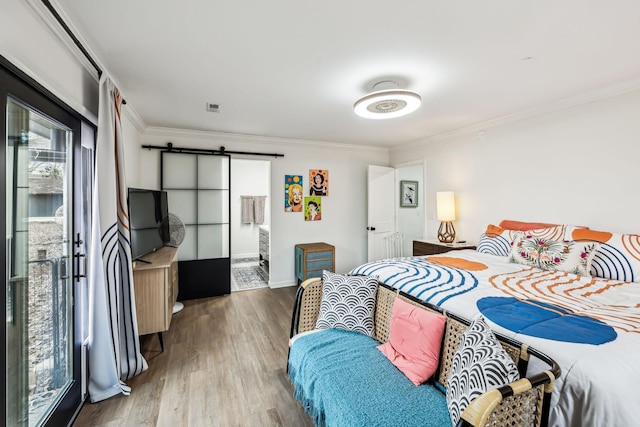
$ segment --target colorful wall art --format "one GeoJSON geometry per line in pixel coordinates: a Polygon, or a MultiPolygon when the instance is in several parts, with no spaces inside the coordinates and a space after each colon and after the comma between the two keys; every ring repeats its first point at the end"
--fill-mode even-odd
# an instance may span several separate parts
{"type": "Polygon", "coordinates": [[[304,198],[304,203],[305,221],[317,221],[321,220],[321,209],[322,211],[321,202],[322,198],[318,196],[308,196],[304,198]]]}
{"type": "Polygon", "coordinates": [[[329,194],[328,190],[329,184],[329,174],[328,170],[314,169],[309,170],[309,196],[328,196],[329,194]]]}
{"type": "Polygon", "coordinates": [[[302,187],[303,179],[302,175],[285,175],[284,196],[284,207],[285,212],[303,212],[303,185],[302,187]]]}

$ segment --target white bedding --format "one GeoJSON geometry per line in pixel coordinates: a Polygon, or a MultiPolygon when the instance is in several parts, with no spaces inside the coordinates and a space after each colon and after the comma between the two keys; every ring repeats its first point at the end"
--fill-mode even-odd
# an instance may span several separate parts
{"type": "Polygon", "coordinates": [[[496,331],[526,343],[555,359],[561,367],[561,376],[557,381],[552,398],[549,426],[635,426],[640,424],[635,411],[640,403],[636,388],[640,380],[640,284],[579,276],[561,272],[551,272],[509,263],[506,258],[481,253],[471,250],[461,250],[427,257],[413,257],[384,260],[365,264],[354,269],[349,273],[377,276],[379,281],[469,319],[483,315],[496,331]],[[470,262],[462,268],[454,266],[462,260],[470,262]]]}

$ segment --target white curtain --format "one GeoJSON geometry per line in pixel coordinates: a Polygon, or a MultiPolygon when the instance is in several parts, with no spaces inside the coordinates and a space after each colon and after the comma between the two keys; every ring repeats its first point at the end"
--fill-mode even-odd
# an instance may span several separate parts
{"type": "Polygon", "coordinates": [[[92,241],[90,251],[89,287],[90,292],[89,393],[93,403],[118,394],[129,395],[130,389],[123,381],[147,370],[147,363],[140,351],[133,287],[129,224],[121,120],[122,99],[120,93],[109,78],[103,75],[100,81],[100,91],[96,148],[96,166],[92,214],[92,241]]]}

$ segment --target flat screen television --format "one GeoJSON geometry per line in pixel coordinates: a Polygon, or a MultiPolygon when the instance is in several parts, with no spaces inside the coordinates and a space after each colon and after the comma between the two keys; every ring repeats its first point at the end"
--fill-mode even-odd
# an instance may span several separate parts
{"type": "Polygon", "coordinates": [[[166,245],[170,240],[169,228],[167,195],[166,191],[142,189],[136,188],[128,188],[128,195],[129,217],[132,257],[135,260],[166,245]]]}

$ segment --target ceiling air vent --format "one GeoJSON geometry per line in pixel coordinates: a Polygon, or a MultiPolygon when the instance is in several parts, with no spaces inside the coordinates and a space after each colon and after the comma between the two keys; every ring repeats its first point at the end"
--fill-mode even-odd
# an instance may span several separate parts
{"type": "Polygon", "coordinates": [[[219,104],[209,103],[207,103],[206,106],[206,111],[211,112],[218,113],[220,110],[219,104]]]}

